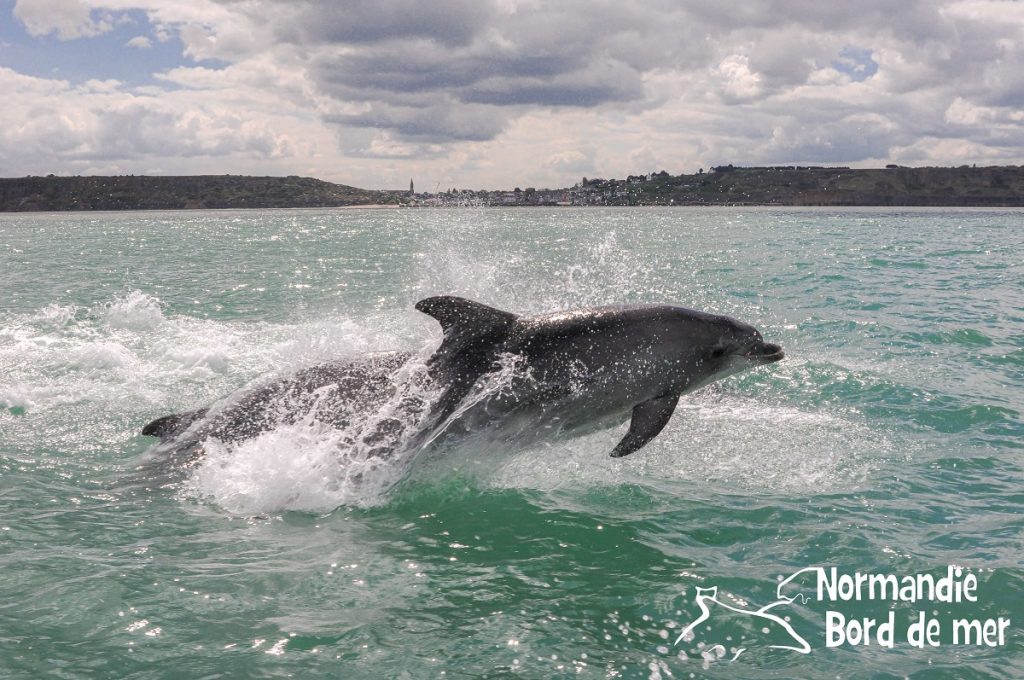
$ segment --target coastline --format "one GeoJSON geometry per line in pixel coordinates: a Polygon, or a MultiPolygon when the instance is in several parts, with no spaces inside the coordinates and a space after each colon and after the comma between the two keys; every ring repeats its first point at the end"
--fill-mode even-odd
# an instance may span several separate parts
{"type": "Polygon", "coordinates": [[[671,175],[664,171],[618,179],[585,178],[571,187],[555,189],[472,190],[468,189],[431,193],[363,189],[306,177],[264,177],[221,175],[173,176],[113,176],[0,178],[0,212],[35,212],[220,209],[368,208],[401,207],[425,208],[520,207],[639,207],[643,206],[686,207],[857,207],[1024,208],[1024,166],[1005,166],[944,168],[891,166],[883,169],[854,169],[843,167],[801,167],[797,166],[735,167],[729,164],[693,174],[671,175]]]}

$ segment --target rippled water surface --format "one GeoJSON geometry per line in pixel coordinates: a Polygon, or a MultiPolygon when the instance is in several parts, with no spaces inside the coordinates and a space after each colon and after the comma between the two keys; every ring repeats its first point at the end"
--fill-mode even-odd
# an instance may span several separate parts
{"type": "Polygon", "coordinates": [[[1017,211],[718,209],[367,210],[0,215],[0,677],[237,677],[1016,678],[1024,676],[1024,415],[1024,213],[1017,211]],[[252,382],[330,359],[395,348],[426,358],[441,337],[436,322],[412,310],[418,298],[454,293],[521,314],[619,302],[668,302],[742,318],[785,347],[787,360],[727,379],[684,398],[664,433],[627,459],[608,457],[625,428],[525,448],[487,442],[421,457],[377,488],[352,483],[336,436],[307,422],[284,426],[240,445],[215,446],[194,467],[156,474],[141,426],[157,416],[204,406],[252,382]],[[774,610],[785,624],[743,614],[775,602],[778,581],[807,567],[836,567],[840,573],[944,575],[951,564],[978,578],[977,602],[822,601],[810,594],[774,610]],[[826,612],[884,620],[892,608],[898,629],[895,644],[826,647],[826,612]],[[952,644],[952,618],[1010,620],[1003,644],[952,644]],[[937,646],[913,647],[904,633],[919,611],[943,625],[937,646]],[[697,595],[712,593],[708,620],[676,644],[681,631],[703,613],[697,595]],[[809,654],[786,649],[787,627],[810,644],[809,654]]]}

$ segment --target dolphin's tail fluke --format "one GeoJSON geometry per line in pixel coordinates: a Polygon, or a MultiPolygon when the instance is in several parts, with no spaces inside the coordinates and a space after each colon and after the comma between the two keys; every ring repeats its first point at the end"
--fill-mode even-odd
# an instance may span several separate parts
{"type": "Polygon", "coordinates": [[[191,424],[205,416],[207,409],[198,410],[179,414],[173,414],[156,419],[145,426],[142,430],[142,435],[159,437],[163,441],[173,438],[187,429],[191,424]]]}

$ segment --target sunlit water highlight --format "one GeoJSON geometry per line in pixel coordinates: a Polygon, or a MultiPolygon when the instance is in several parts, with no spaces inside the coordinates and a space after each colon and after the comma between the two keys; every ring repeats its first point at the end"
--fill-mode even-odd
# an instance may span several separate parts
{"type": "MultiPolygon", "coordinates": [[[[763,210],[717,209],[198,212],[4,216],[0,225],[0,677],[400,676],[647,677],[1016,677],[1024,674],[1021,455],[1024,444],[1024,214],[1014,211],[763,210]],[[412,309],[416,299],[454,293],[522,314],[617,302],[670,302],[736,316],[787,348],[786,361],[736,376],[683,399],[667,430],[643,451],[621,460],[607,457],[623,429],[522,447],[486,441],[362,471],[345,455],[343,435],[308,418],[239,444],[208,443],[206,456],[189,469],[145,476],[155,453],[139,428],[154,417],[212,404],[240,388],[323,361],[394,349],[410,351],[420,366],[441,337],[435,322],[412,309]],[[717,585],[724,596],[761,605],[773,601],[776,579],[813,564],[898,574],[943,570],[948,563],[977,569],[982,587],[971,616],[1012,618],[1011,637],[1005,647],[824,647],[824,602],[791,608],[792,624],[815,648],[808,656],[769,650],[759,629],[728,619],[745,651],[713,648],[711,638],[674,645],[678,631],[697,615],[694,586],[717,585]]],[[[880,615],[886,603],[842,603],[847,615],[880,615]]]]}

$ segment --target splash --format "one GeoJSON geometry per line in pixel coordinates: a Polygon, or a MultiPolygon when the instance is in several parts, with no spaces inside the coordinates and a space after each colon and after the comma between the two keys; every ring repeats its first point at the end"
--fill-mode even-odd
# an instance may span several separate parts
{"type": "MultiPolygon", "coordinates": [[[[186,495],[209,500],[237,515],[251,515],[283,510],[325,512],[342,505],[376,506],[385,500],[390,489],[403,480],[426,443],[416,435],[425,431],[429,420],[428,406],[437,396],[435,387],[424,378],[426,368],[422,356],[413,355],[388,377],[393,386],[390,396],[368,411],[360,408],[361,397],[340,384],[327,385],[314,391],[309,398],[297,398],[286,391],[275,396],[258,417],[267,418],[266,430],[251,438],[231,442],[208,436],[201,444],[204,455],[185,486],[186,495]]],[[[238,404],[237,396],[234,403],[219,404],[206,419],[212,422],[238,404]]],[[[197,423],[189,429],[202,431],[203,423],[197,423]]]]}
{"type": "Polygon", "coordinates": [[[542,490],[635,483],[657,487],[695,484],[724,492],[793,493],[857,488],[886,456],[899,452],[899,448],[886,434],[875,432],[862,421],[836,414],[807,412],[787,406],[766,404],[757,397],[736,392],[726,384],[684,396],[665,431],[641,450],[625,458],[613,459],[608,455],[626,431],[625,425],[571,440],[554,439],[511,456],[484,484],[498,488],[530,488],[542,490]],[[850,452],[872,450],[872,455],[853,456],[850,452]]]}
{"type": "MultiPolygon", "coordinates": [[[[283,376],[317,363],[384,350],[417,348],[418,370],[440,338],[436,324],[412,311],[413,301],[433,293],[460,294],[520,314],[629,301],[669,301],[726,312],[758,323],[758,304],[721,295],[695,277],[679,276],[681,255],[640,250],[634,233],[606,215],[609,225],[585,223],[575,230],[541,228],[511,240],[493,220],[478,229],[472,214],[463,212],[426,245],[402,286],[358,314],[340,313],[283,323],[205,319],[175,313],[157,296],[135,290],[90,305],[48,305],[30,313],[0,318],[0,418],[5,418],[5,435],[15,446],[33,450],[44,427],[49,445],[139,452],[151,442],[138,436],[140,426],[158,416],[203,407],[265,377],[283,376]],[[496,238],[507,244],[499,256],[489,244],[496,238]]],[[[848,488],[864,478],[881,459],[901,449],[855,414],[817,407],[815,385],[805,385],[796,362],[783,362],[775,382],[727,383],[685,398],[666,431],[642,451],[619,461],[607,457],[625,426],[570,439],[523,422],[520,437],[476,437],[423,458],[415,446],[390,459],[371,455],[370,436],[405,437],[422,425],[417,414],[403,411],[402,398],[419,398],[410,375],[397,376],[398,396],[380,409],[340,428],[326,425],[312,407],[245,442],[202,441],[206,456],[187,472],[183,494],[243,515],[289,510],[324,512],[341,505],[385,503],[410,475],[429,484],[459,471],[479,486],[547,489],[638,481],[645,484],[677,483],[781,492],[848,488]]],[[[511,362],[483,380],[453,417],[510,387],[511,362]]]]}
{"type": "Polygon", "coordinates": [[[159,299],[136,290],[123,297],[98,306],[96,311],[109,327],[139,331],[156,329],[164,320],[162,306],[159,299]]]}

